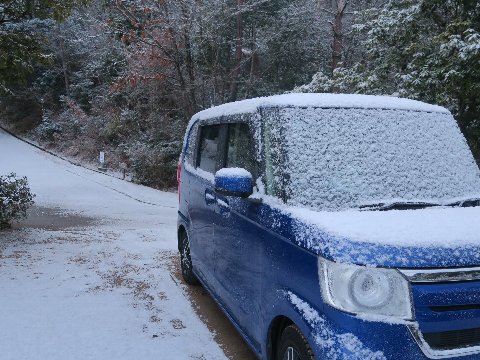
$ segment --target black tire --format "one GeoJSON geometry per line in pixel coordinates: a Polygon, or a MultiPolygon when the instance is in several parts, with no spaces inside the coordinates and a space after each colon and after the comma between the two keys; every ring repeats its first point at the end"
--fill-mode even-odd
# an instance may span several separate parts
{"type": "Polygon", "coordinates": [[[277,353],[276,360],[315,360],[312,349],[311,348],[306,339],[300,331],[295,325],[288,325],[284,330],[281,335],[280,340],[277,347],[277,353]]]}
{"type": "Polygon", "coordinates": [[[190,254],[190,247],[188,237],[186,233],[183,233],[180,238],[180,263],[181,267],[182,275],[186,283],[190,285],[198,285],[199,282],[193,271],[193,266],[190,254]]]}

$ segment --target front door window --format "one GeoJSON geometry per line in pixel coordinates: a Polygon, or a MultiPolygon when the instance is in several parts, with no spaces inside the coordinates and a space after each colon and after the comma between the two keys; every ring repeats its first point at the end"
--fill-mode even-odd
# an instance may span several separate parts
{"type": "Polygon", "coordinates": [[[255,180],[257,171],[256,167],[256,163],[254,155],[254,151],[253,140],[250,134],[249,128],[246,123],[235,123],[229,125],[229,133],[226,164],[226,167],[231,168],[243,168],[249,171],[255,180]]]}

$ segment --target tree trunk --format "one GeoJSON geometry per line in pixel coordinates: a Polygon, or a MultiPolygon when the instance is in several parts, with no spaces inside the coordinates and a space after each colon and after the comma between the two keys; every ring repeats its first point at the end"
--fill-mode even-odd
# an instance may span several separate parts
{"type": "MultiPolygon", "coordinates": [[[[196,84],[195,73],[195,64],[190,36],[189,29],[185,24],[183,31],[183,40],[186,53],[185,54],[185,64],[188,76],[189,84],[188,83],[189,102],[190,112],[187,117],[193,116],[194,113],[198,111],[197,98],[196,84]]],[[[189,22],[193,20],[187,8],[185,3],[182,2],[181,5],[182,13],[185,19],[189,19],[189,22]]]]}
{"type": "Polygon", "coordinates": [[[346,7],[348,3],[348,0],[335,0],[335,19],[333,24],[333,33],[332,56],[332,72],[334,72],[336,68],[338,68],[342,60],[343,40],[343,19],[345,12],[346,7]]]}
{"type": "Polygon", "coordinates": [[[252,93],[254,77],[258,76],[259,61],[259,57],[257,53],[256,42],[256,29],[255,24],[252,24],[251,31],[251,39],[252,39],[250,52],[251,50],[250,59],[250,71],[248,85],[248,91],[247,95],[249,96],[252,93]]]}
{"type": "Polygon", "coordinates": [[[230,101],[236,101],[238,92],[238,78],[240,74],[242,59],[243,35],[243,20],[242,7],[244,3],[244,0],[237,0],[237,6],[236,29],[236,41],[235,62],[235,66],[232,72],[230,94],[230,101]]]}
{"type": "Polygon", "coordinates": [[[69,99],[70,97],[68,72],[68,70],[65,52],[65,45],[63,36],[60,24],[58,23],[57,22],[57,27],[59,43],[60,58],[61,58],[65,87],[66,95],[69,99]]]}

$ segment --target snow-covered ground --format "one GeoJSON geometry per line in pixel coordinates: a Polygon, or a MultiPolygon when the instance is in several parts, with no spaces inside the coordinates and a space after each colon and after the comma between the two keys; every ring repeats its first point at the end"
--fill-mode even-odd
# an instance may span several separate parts
{"type": "Polygon", "coordinates": [[[19,176],[27,176],[36,201],[37,211],[53,211],[63,219],[60,226],[43,229],[32,227],[21,228],[0,233],[0,356],[1,360],[40,359],[184,359],[224,359],[225,355],[207,328],[195,313],[185,293],[185,288],[172,274],[176,252],[177,194],[162,192],[129,183],[78,167],[44,153],[0,131],[0,175],[15,172],[19,176]]]}

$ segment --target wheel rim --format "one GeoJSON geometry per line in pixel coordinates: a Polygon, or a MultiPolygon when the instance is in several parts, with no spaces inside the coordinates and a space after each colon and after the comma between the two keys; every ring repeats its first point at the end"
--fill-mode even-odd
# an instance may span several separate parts
{"type": "Polygon", "coordinates": [[[288,347],[285,352],[282,360],[302,360],[298,352],[295,348],[291,347],[288,347]]]}

